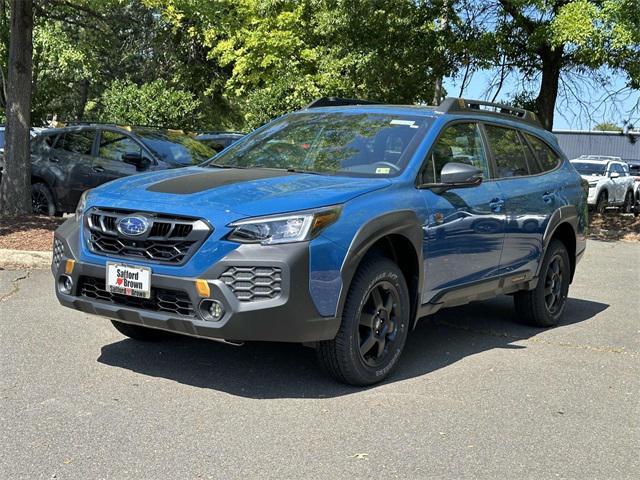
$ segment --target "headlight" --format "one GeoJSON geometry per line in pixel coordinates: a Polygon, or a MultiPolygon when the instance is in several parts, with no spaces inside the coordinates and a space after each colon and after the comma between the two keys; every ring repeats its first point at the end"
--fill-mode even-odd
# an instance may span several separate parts
{"type": "Polygon", "coordinates": [[[299,242],[308,240],[318,235],[322,230],[335,222],[340,215],[341,207],[328,207],[328,208],[283,215],[248,219],[229,224],[233,229],[227,238],[232,241],[242,243],[260,243],[264,245],[299,242]]]}
{"type": "Polygon", "coordinates": [[[87,204],[87,198],[89,191],[90,190],[85,190],[82,194],[78,203],[77,208],[76,206],[75,217],[76,221],[80,222],[87,204]]]}

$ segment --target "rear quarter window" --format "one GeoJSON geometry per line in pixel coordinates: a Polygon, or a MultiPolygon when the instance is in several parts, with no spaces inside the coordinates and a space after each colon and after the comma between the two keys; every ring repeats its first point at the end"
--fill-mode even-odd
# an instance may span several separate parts
{"type": "Polygon", "coordinates": [[[523,134],[529,143],[538,162],[545,172],[555,169],[560,164],[560,157],[549,147],[541,140],[534,136],[523,132],[523,134]]]}
{"type": "Polygon", "coordinates": [[[516,130],[509,128],[490,125],[485,125],[485,129],[493,157],[495,161],[496,173],[496,178],[509,178],[529,175],[529,170],[525,159],[526,155],[525,146],[522,142],[516,130]]]}

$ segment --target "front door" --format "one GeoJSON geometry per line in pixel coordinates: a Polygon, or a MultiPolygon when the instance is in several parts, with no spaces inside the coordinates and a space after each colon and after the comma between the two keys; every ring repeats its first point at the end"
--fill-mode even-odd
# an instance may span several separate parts
{"type": "Polygon", "coordinates": [[[441,292],[490,279],[498,271],[503,243],[505,218],[502,208],[504,201],[497,183],[490,180],[489,163],[479,126],[473,122],[459,122],[445,126],[429,154],[421,175],[421,183],[439,183],[441,168],[448,162],[468,163],[483,171],[483,183],[476,187],[452,189],[442,193],[436,193],[428,189],[422,190],[429,214],[424,227],[424,239],[423,246],[425,277],[422,299],[423,303],[429,302],[441,292]]]}
{"type": "MultiPolygon", "coordinates": [[[[93,182],[96,186],[115,179],[140,173],[150,167],[139,169],[134,165],[125,163],[123,159],[125,154],[132,154],[149,156],[139,143],[125,133],[107,130],[102,130],[100,134],[98,152],[93,164],[94,176],[93,182]]],[[[149,159],[148,166],[153,165],[153,161],[149,159]]]]}

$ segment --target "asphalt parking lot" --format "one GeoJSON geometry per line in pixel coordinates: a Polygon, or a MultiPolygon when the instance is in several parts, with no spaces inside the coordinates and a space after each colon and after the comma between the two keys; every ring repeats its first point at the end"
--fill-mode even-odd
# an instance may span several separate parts
{"type": "Polygon", "coordinates": [[[640,244],[589,241],[586,257],[579,266],[562,325],[547,331],[516,325],[510,297],[448,310],[422,322],[410,338],[398,372],[385,384],[362,390],[336,384],[317,369],[312,351],[298,345],[252,344],[240,348],[181,337],[157,344],[142,344],[119,335],[108,321],[60,307],[55,300],[49,271],[0,271],[0,479],[133,478],[501,478],[638,478],[640,458],[640,244]]]}

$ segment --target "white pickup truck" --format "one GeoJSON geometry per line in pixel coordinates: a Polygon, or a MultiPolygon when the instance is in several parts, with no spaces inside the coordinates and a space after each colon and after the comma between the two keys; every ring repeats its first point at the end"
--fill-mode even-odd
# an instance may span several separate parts
{"type": "Polygon", "coordinates": [[[634,178],[630,175],[628,165],[618,157],[598,156],[582,156],[570,162],[578,172],[589,184],[588,204],[601,214],[608,207],[620,207],[624,212],[629,213],[633,212],[635,204],[634,191],[634,178]]]}

